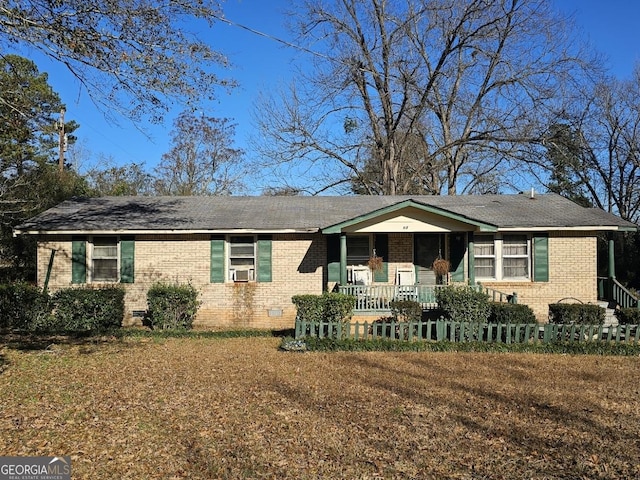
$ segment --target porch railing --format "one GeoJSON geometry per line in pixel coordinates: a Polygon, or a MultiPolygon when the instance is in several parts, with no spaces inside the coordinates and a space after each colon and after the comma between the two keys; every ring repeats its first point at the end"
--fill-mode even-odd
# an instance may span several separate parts
{"type": "Polygon", "coordinates": [[[613,301],[622,308],[640,308],[640,301],[628,290],[614,278],[598,277],[598,296],[599,300],[609,301],[613,301]]]}
{"type": "Polygon", "coordinates": [[[372,340],[379,339],[406,341],[439,341],[460,342],[519,343],[592,342],[640,343],[640,325],[621,325],[617,326],[562,324],[500,324],[457,322],[442,319],[430,321],[402,322],[353,322],[349,323],[333,322],[306,322],[299,319],[296,322],[295,335],[298,340],[306,337],[336,339],[372,340]]]}
{"type": "MultiPolygon", "coordinates": [[[[424,309],[431,309],[437,307],[436,291],[441,288],[446,288],[448,285],[343,285],[338,288],[340,293],[351,295],[356,298],[355,312],[387,312],[391,310],[391,302],[399,300],[411,300],[420,303],[424,309]]],[[[507,294],[478,284],[467,287],[472,289],[486,293],[492,301],[499,302],[517,303],[517,293],[507,294]]]]}

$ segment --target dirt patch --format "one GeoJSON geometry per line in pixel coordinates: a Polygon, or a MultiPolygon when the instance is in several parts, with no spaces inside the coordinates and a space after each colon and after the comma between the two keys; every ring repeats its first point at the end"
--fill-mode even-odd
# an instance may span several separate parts
{"type": "Polygon", "coordinates": [[[639,358],[524,354],[417,353],[289,353],[277,351],[278,338],[194,339],[138,339],[52,344],[43,349],[1,348],[5,364],[0,377],[0,450],[5,455],[72,455],[73,478],[190,478],[370,478],[550,479],[559,478],[640,478],[640,385],[638,381],[639,358]]]}

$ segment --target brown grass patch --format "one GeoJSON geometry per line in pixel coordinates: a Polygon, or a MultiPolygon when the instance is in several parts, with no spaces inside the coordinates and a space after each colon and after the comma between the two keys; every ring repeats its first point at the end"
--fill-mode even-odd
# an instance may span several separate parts
{"type": "Polygon", "coordinates": [[[327,478],[447,478],[470,479],[640,478],[640,363],[639,358],[526,354],[448,353],[287,353],[278,351],[279,338],[244,338],[236,339],[135,339],[48,345],[47,350],[0,349],[6,363],[0,377],[0,452],[5,456],[72,455],[73,478],[109,479],[114,478],[294,478],[298,479],[327,478]]]}

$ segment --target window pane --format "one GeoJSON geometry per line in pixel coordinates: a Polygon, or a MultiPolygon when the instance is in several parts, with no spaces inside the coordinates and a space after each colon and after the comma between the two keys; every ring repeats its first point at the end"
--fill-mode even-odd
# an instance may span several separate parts
{"type": "Polygon", "coordinates": [[[504,258],[503,261],[503,276],[506,278],[523,277],[528,278],[528,258],[504,258]]]}
{"type": "Polygon", "coordinates": [[[246,245],[242,244],[230,244],[230,256],[235,257],[254,257],[254,248],[253,244],[246,245]]]}
{"type": "Polygon", "coordinates": [[[503,242],[503,256],[524,256],[528,255],[528,246],[527,237],[523,235],[510,235],[504,237],[503,242]]]}
{"type": "Polygon", "coordinates": [[[475,273],[476,277],[487,278],[495,278],[495,260],[492,258],[475,258],[475,273]]]}
{"type": "Polygon", "coordinates": [[[492,237],[485,237],[483,238],[479,238],[474,241],[474,256],[493,256],[495,251],[494,242],[492,237]]]}
{"type": "Polygon", "coordinates": [[[231,257],[230,262],[231,267],[253,266],[254,264],[254,259],[252,258],[232,258],[231,257]]]}
{"type": "Polygon", "coordinates": [[[93,264],[92,281],[118,281],[117,259],[94,259],[93,264]]]}
{"type": "Polygon", "coordinates": [[[113,246],[100,246],[94,245],[93,254],[94,258],[117,258],[117,245],[113,246]]]}
{"type": "Polygon", "coordinates": [[[367,263],[370,256],[369,243],[369,236],[347,236],[347,265],[362,265],[367,263]]]}

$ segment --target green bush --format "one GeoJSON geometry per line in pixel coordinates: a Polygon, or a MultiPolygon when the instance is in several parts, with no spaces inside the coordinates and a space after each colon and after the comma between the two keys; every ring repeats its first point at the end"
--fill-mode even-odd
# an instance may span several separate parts
{"type": "Polygon", "coordinates": [[[296,321],[302,321],[317,325],[308,326],[309,334],[317,336],[328,336],[341,338],[348,335],[348,325],[351,319],[355,305],[355,296],[338,293],[326,292],[321,295],[297,295],[292,298],[292,303],[297,307],[297,312],[296,321]],[[321,326],[319,322],[331,322],[331,326],[321,326]]]}
{"type": "Polygon", "coordinates": [[[27,283],[20,282],[0,285],[0,328],[29,330],[33,329],[33,325],[39,323],[41,319],[47,317],[50,311],[49,298],[47,294],[42,292],[38,287],[27,283]]]}
{"type": "Polygon", "coordinates": [[[423,309],[420,303],[412,300],[395,300],[390,302],[391,313],[394,321],[399,322],[414,322],[421,321],[423,309]]]}
{"type": "Polygon", "coordinates": [[[154,329],[166,330],[167,329],[191,329],[196,315],[201,303],[198,299],[199,294],[196,288],[190,284],[182,285],[174,284],[156,283],[151,287],[147,293],[147,303],[148,307],[143,320],[144,324],[154,329]]]}
{"type": "Polygon", "coordinates": [[[537,323],[533,310],[529,306],[522,304],[517,304],[493,302],[491,304],[491,311],[489,317],[488,322],[494,324],[528,324],[537,323]]]}
{"type": "Polygon", "coordinates": [[[297,295],[292,298],[292,303],[297,307],[297,318],[306,322],[329,322],[348,323],[351,319],[355,305],[355,297],[346,294],[325,292],[321,295],[297,295]]]}
{"type": "Polygon", "coordinates": [[[549,304],[549,323],[561,324],[594,325],[603,325],[605,320],[606,310],[598,305],[590,304],[573,303],[573,304],[558,303],[554,304],[549,304]]]}
{"type": "Polygon", "coordinates": [[[120,287],[106,287],[104,288],[70,288],[57,291],[51,296],[51,302],[53,313],[33,326],[32,330],[63,332],[103,331],[122,327],[124,312],[124,289],[120,287]]]}
{"type": "Polygon", "coordinates": [[[614,314],[617,319],[619,324],[624,325],[640,325],[640,309],[636,308],[624,308],[615,310],[614,314]]]}
{"type": "Polygon", "coordinates": [[[443,311],[445,317],[451,321],[462,322],[482,323],[487,322],[491,309],[488,295],[482,292],[463,286],[450,286],[436,289],[436,299],[438,303],[438,308],[443,311]]]}

